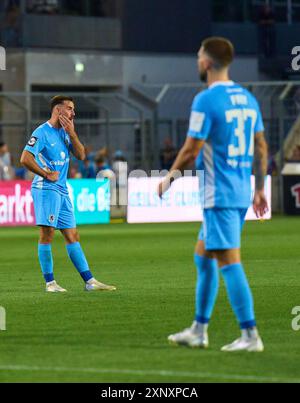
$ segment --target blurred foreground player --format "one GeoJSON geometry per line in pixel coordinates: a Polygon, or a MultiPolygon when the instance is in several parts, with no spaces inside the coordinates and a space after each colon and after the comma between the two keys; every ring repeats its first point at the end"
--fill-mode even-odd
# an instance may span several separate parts
{"type": "Polygon", "coordinates": [[[198,65],[201,79],[207,82],[208,88],[196,96],[193,103],[187,139],[168,175],[159,186],[159,193],[161,197],[167,190],[176,174],[175,170],[182,170],[197,159],[197,170],[204,169],[204,220],[195,251],[195,262],[198,274],[196,289],[196,315],[192,326],[179,333],[170,335],[168,339],[171,343],[203,348],[208,347],[208,326],[213,310],[219,287],[219,268],[224,279],[230,302],[241,328],[241,337],[232,343],[223,347],[221,351],[263,351],[264,347],[256,327],[253,299],[241,261],[240,250],[241,232],[247,210],[251,202],[251,186],[250,179],[254,160],[256,187],[253,203],[254,211],[258,217],[262,217],[268,209],[267,202],[264,193],[264,180],[267,168],[267,147],[264,136],[264,129],[260,111],[256,98],[245,89],[229,79],[228,70],[234,55],[233,45],[224,38],[212,37],[203,41],[198,56],[198,65]]]}
{"type": "Polygon", "coordinates": [[[54,279],[51,245],[54,235],[55,229],[59,229],[64,237],[68,255],[84,281],[86,291],[105,290],[111,291],[117,289],[113,286],[109,286],[99,282],[92,276],[89,266],[79,242],[79,235],[76,228],[74,213],[67,187],[67,177],[71,151],[78,160],[85,160],[85,150],[75,131],[74,124],[75,112],[73,98],[62,96],[56,96],[51,101],[51,119],[40,126],[34,131],[21,156],[21,162],[27,169],[36,174],[32,184],[32,194],[36,219],[36,223],[40,228],[40,235],[38,247],[38,255],[43,275],[46,282],[46,292],[65,292],[66,290],[59,286],[54,279]]]}

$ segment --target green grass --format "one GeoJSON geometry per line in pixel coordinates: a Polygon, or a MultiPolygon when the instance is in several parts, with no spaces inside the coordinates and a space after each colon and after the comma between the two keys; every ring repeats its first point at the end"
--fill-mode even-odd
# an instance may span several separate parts
{"type": "Polygon", "coordinates": [[[248,222],[243,235],[243,261],[254,293],[258,323],[267,350],[261,354],[240,353],[228,354],[220,352],[220,347],[236,338],[239,332],[222,284],[210,329],[210,348],[206,351],[170,347],[166,340],[167,335],[190,325],[193,319],[195,271],[193,264],[193,250],[199,226],[195,224],[129,225],[124,224],[80,228],[82,243],[93,272],[101,281],[116,285],[119,290],[114,293],[85,293],[79,276],[68,260],[61,236],[57,234],[53,247],[56,278],[59,284],[68,289],[67,294],[46,294],[36,255],[37,229],[0,229],[0,305],[6,308],[8,330],[0,332],[0,382],[197,382],[230,381],[261,382],[300,381],[300,368],[298,356],[300,349],[300,332],[291,330],[292,308],[300,305],[300,250],[299,246],[300,218],[275,217],[270,223],[248,222]]]}

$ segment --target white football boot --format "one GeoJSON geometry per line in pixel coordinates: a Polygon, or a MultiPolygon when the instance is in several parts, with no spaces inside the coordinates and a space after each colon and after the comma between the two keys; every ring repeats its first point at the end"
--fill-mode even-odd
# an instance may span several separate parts
{"type": "Polygon", "coordinates": [[[190,328],[185,329],[181,332],[174,334],[168,336],[168,340],[171,344],[176,345],[182,345],[194,348],[208,348],[209,344],[208,333],[207,331],[208,325],[203,325],[195,321],[190,328]]]}
{"type": "Polygon", "coordinates": [[[46,292],[51,292],[53,293],[58,292],[68,292],[66,291],[68,290],[64,289],[57,284],[55,280],[47,283],[46,284],[46,292]]]}
{"type": "Polygon", "coordinates": [[[264,350],[264,346],[262,340],[259,335],[256,329],[250,331],[244,330],[242,332],[242,336],[238,339],[233,342],[233,343],[226,345],[220,349],[222,350],[220,351],[227,352],[245,351],[252,352],[263,352],[264,350]]]}
{"type": "Polygon", "coordinates": [[[96,280],[97,279],[91,278],[85,285],[85,290],[88,291],[115,291],[116,289],[116,287],[115,286],[107,285],[96,280]]]}

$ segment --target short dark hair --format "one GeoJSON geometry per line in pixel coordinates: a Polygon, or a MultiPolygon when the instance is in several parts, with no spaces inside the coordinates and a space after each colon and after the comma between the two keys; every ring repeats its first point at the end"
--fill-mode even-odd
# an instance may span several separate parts
{"type": "Polygon", "coordinates": [[[0,148],[1,148],[6,145],[6,143],[2,141],[0,141],[0,148]]]}
{"type": "Polygon", "coordinates": [[[234,56],[234,47],[232,43],[228,39],[221,37],[209,37],[202,42],[203,49],[214,62],[214,68],[220,69],[227,67],[232,63],[234,56]]]}
{"type": "Polygon", "coordinates": [[[64,101],[69,101],[74,103],[74,101],[72,97],[68,96],[61,95],[57,95],[52,98],[50,102],[51,112],[53,111],[54,107],[58,105],[63,104],[64,101]]]}

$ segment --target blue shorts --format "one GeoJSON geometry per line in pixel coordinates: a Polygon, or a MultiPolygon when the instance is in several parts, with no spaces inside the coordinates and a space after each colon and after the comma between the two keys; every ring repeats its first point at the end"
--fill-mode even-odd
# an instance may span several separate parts
{"type": "Polygon", "coordinates": [[[223,250],[240,248],[241,240],[241,233],[245,219],[246,214],[248,209],[213,208],[209,209],[204,209],[204,216],[202,228],[201,228],[198,239],[204,241],[205,249],[208,250],[223,250]]]}
{"type": "Polygon", "coordinates": [[[76,228],[76,223],[74,214],[74,210],[70,199],[68,195],[63,195],[53,190],[45,190],[32,188],[32,194],[34,206],[36,221],[36,226],[46,226],[53,227],[57,229],[63,229],[76,228]]]}

